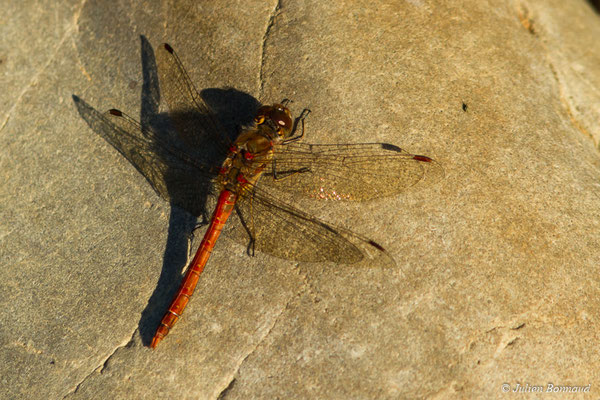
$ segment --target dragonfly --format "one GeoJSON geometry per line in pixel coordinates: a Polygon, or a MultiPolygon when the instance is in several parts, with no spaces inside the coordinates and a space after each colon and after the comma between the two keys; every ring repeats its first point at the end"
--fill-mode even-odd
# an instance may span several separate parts
{"type": "Polygon", "coordinates": [[[177,54],[169,44],[164,43],[157,52],[156,57],[161,93],[167,104],[169,118],[183,144],[178,146],[160,136],[152,127],[142,125],[118,109],[112,109],[103,115],[104,121],[114,133],[106,139],[132,162],[163,198],[197,216],[210,204],[214,208],[203,238],[169,307],[156,330],[150,346],[154,349],[170,332],[190,300],[217,240],[225,228],[228,236],[246,245],[250,255],[257,251],[285,259],[308,262],[332,262],[340,264],[350,264],[383,256],[393,260],[384,247],[375,241],[342,227],[332,225],[296,207],[291,199],[300,198],[323,202],[363,201],[393,196],[416,185],[425,186],[438,181],[445,174],[440,164],[428,156],[412,154],[394,145],[385,143],[337,144],[304,144],[305,119],[311,111],[305,108],[296,118],[292,117],[289,100],[259,107],[251,123],[239,130],[238,136],[233,140],[217,116],[194,85],[177,54]],[[198,194],[200,188],[206,196],[202,199],[198,194]],[[215,150],[207,155],[208,147],[215,150]]]}

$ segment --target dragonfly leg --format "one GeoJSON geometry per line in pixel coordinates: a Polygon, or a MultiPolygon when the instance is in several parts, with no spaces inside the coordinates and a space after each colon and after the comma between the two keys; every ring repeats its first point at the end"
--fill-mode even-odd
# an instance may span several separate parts
{"type": "Polygon", "coordinates": [[[301,173],[305,173],[310,171],[310,167],[303,167],[299,169],[284,171],[277,171],[276,164],[276,156],[275,156],[272,161],[272,171],[273,179],[277,181],[279,181],[290,177],[296,174],[301,173]]]}
{"type": "Polygon", "coordinates": [[[247,250],[247,252],[248,256],[253,257],[255,256],[255,238],[251,238],[248,245],[247,250]]]}
{"type": "Polygon", "coordinates": [[[196,232],[208,224],[208,221],[204,215],[202,221],[196,222],[195,226],[192,229],[187,236],[190,246],[189,255],[191,256],[193,252],[193,248],[192,245],[194,241],[196,236],[196,232]]]}
{"type": "Polygon", "coordinates": [[[239,209],[236,203],[235,209],[241,223],[243,227],[246,231],[248,235],[249,239],[247,250],[248,255],[253,257],[255,254],[255,248],[256,238],[253,230],[249,224],[244,218],[243,215],[239,209]]]}
{"type": "Polygon", "coordinates": [[[194,226],[188,236],[191,241],[195,238],[195,233],[200,229],[209,224],[210,221],[204,213],[202,213],[201,216],[201,220],[196,222],[194,226]]]}
{"type": "Polygon", "coordinates": [[[285,144],[293,142],[299,140],[303,137],[304,133],[304,121],[305,119],[311,111],[310,109],[306,108],[305,108],[298,117],[294,120],[294,124],[289,138],[283,141],[282,144],[285,144]],[[301,132],[300,134],[294,137],[295,132],[296,133],[299,122],[301,122],[302,127],[301,132]]]}

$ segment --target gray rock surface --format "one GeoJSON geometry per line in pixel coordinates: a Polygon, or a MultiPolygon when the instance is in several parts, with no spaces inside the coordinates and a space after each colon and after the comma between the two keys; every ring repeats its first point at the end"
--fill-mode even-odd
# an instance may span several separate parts
{"type": "MultiPolygon", "coordinates": [[[[462,1],[251,1],[117,2],[112,1],[5,2],[0,27],[0,253],[0,399],[213,398],[506,398],[501,386],[589,385],[592,398],[600,396],[598,344],[600,244],[600,80],[600,15],[584,0],[462,1]],[[292,97],[296,112],[308,106],[307,142],[388,142],[440,161],[447,176],[437,184],[387,199],[313,211],[385,245],[398,264],[393,268],[294,263],[260,254],[248,258],[243,247],[223,238],[217,245],[193,299],[171,334],[153,351],[143,345],[168,304],[188,254],[188,234],[195,222],[188,214],[162,201],[135,168],[87,126],[72,99],[75,94],[100,112],[115,106],[137,117],[142,112],[143,73],[140,34],[156,49],[165,40],[173,45],[199,89],[232,87],[266,103],[292,97]]],[[[549,398],[548,393],[528,393],[527,398],[549,398]]],[[[586,395],[570,393],[559,398],[581,398],[586,395]]]]}

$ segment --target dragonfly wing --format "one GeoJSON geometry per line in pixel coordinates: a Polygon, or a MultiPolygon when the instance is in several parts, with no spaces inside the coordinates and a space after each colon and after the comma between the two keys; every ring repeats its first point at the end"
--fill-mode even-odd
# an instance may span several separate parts
{"type": "Polygon", "coordinates": [[[272,169],[264,173],[258,184],[311,198],[327,200],[364,200],[392,196],[418,184],[425,186],[440,180],[444,175],[443,169],[439,163],[429,157],[411,154],[393,145],[381,143],[364,144],[322,145],[296,143],[276,147],[272,169]]]}
{"type": "Polygon", "coordinates": [[[111,110],[104,114],[97,113],[93,119],[94,123],[92,129],[107,141],[129,160],[148,181],[159,195],[169,202],[183,208],[195,216],[206,215],[207,199],[214,192],[212,181],[214,175],[210,170],[194,161],[195,157],[177,146],[148,128],[144,128],[136,121],[117,110],[111,110]]]}
{"type": "Polygon", "coordinates": [[[160,46],[156,56],[162,97],[166,100],[169,107],[169,115],[183,141],[196,148],[209,151],[211,147],[220,147],[219,151],[226,152],[229,147],[230,141],[226,131],[211,109],[204,101],[192,82],[181,61],[170,45],[165,43],[160,46]]]}
{"type": "Polygon", "coordinates": [[[391,260],[384,248],[375,242],[352,232],[346,229],[332,226],[273,197],[268,193],[255,187],[242,195],[236,204],[237,218],[232,217],[230,221],[230,232],[228,236],[248,246],[249,251],[257,250],[281,258],[309,262],[324,262],[328,261],[345,264],[355,263],[365,258],[375,258],[383,255],[391,260]]]}

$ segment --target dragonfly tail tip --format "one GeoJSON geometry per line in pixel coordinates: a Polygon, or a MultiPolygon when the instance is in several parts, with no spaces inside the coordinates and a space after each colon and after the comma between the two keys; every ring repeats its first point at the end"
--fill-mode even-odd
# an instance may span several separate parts
{"type": "Polygon", "coordinates": [[[152,341],[150,345],[150,348],[155,349],[162,338],[158,337],[155,336],[152,341]]]}

